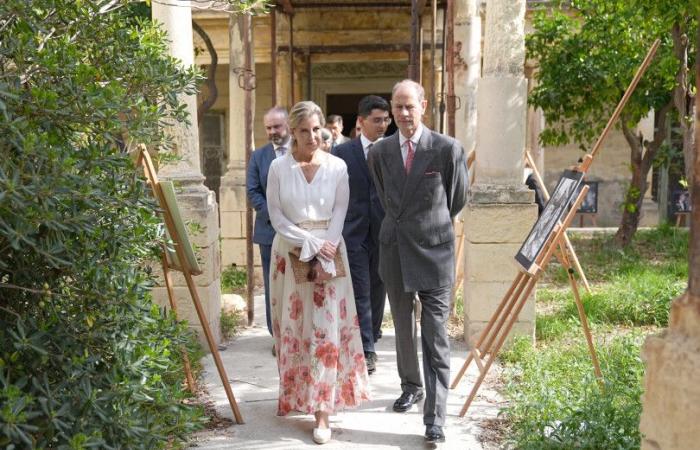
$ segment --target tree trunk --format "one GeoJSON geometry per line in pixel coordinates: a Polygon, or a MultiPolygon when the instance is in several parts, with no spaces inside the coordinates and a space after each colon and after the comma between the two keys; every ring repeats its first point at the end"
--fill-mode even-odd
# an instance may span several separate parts
{"type": "Polygon", "coordinates": [[[656,113],[654,137],[652,141],[644,141],[642,134],[636,134],[628,127],[626,117],[620,117],[624,136],[630,147],[630,164],[632,171],[632,178],[627,192],[625,196],[623,212],[621,222],[614,239],[616,244],[621,247],[625,247],[630,244],[639,224],[642,204],[648,186],[647,177],[659,148],[666,139],[666,123],[669,112],[673,106],[672,99],[656,113]]]}
{"type": "MultiPolygon", "coordinates": [[[[690,225],[689,258],[689,271],[688,292],[689,298],[697,304],[700,304],[700,109],[697,104],[696,99],[695,122],[695,136],[693,166],[693,173],[689,179],[691,190],[692,211],[690,225]]],[[[700,27],[698,27],[697,36],[697,42],[695,67],[696,71],[696,92],[700,85],[700,27]]]]}
{"type": "Polygon", "coordinates": [[[685,177],[688,183],[692,183],[692,176],[695,148],[695,123],[693,118],[693,114],[695,103],[694,98],[691,94],[690,83],[688,73],[689,72],[688,61],[689,38],[682,29],[680,24],[675,23],[672,29],[673,48],[673,52],[678,62],[678,68],[676,76],[676,84],[673,91],[673,98],[676,110],[677,110],[683,139],[683,149],[685,172],[685,177]]]}

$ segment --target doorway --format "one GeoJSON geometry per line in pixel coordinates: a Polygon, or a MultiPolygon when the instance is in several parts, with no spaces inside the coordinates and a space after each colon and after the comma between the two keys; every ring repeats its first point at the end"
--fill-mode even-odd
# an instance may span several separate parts
{"type": "MultiPolygon", "coordinates": [[[[360,100],[367,95],[371,95],[370,93],[354,94],[326,94],[326,116],[333,114],[340,115],[343,119],[343,134],[346,136],[351,136],[357,117],[357,108],[360,100]]],[[[389,136],[396,131],[396,124],[392,121],[387,130],[386,136],[389,136]]],[[[391,93],[378,93],[377,95],[383,98],[389,102],[391,97],[391,93]]]]}

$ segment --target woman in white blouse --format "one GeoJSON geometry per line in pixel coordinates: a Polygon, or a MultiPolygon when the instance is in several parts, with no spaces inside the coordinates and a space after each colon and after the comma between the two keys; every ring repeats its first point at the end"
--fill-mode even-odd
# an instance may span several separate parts
{"type": "Polygon", "coordinates": [[[306,101],[295,105],[289,113],[289,124],[293,138],[292,151],[273,161],[268,174],[267,196],[269,215],[276,234],[272,246],[270,285],[273,326],[280,379],[278,415],[284,415],[293,410],[315,415],[314,441],[320,444],[330,441],[329,414],[347,407],[355,407],[368,398],[368,379],[345,246],[342,237],[342,230],[349,199],[348,173],[344,161],[321,150],[321,131],[325,122],[321,109],[314,102],[306,101]],[[308,279],[300,279],[299,272],[308,271],[308,279]],[[291,264],[295,264],[297,271],[296,278],[291,264]]]}

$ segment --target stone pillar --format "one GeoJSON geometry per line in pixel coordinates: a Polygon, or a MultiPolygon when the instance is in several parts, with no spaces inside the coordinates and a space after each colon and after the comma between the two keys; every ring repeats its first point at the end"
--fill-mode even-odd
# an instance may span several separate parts
{"type": "MultiPolygon", "coordinates": [[[[281,106],[290,109],[292,105],[291,101],[290,82],[290,71],[291,69],[289,51],[285,52],[278,52],[276,64],[277,64],[276,80],[277,90],[277,106],[281,106]]],[[[278,46],[289,45],[289,16],[285,14],[277,14],[277,34],[278,46]]]]}
{"type": "MultiPolygon", "coordinates": [[[[229,19],[229,98],[228,121],[228,163],[226,172],[222,179],[220,188],[222,233],[221,237],[222,255],[222,264],[225,269],[235,263],[240,269],[245,269],[246,259],[246,245],[245,224],[246,200],[245,121],[245,110],[244,103],[245,91],[239,83],[239,75],[245,66],[245,57],[243,37],[243,16],[232,15],[229,19]]],[[[254,261],[259,261],[257,254],[254,261]]]]}
{"type": "MultiPolygon", "coordinates": [[[[178,189],[177,196],[182,215],[186,222],[198,224],[198,230],[190,235],[204,273],[194,278],[201,302],[216,342],[220,341],[220,330],[219,321],[221,306],[219,232],[217,206],[214,192],[205,187],[200,162],[196,96],[188,95],[181,98],[182,102],[186,104],[192,124],[179,123],[168,128],[167,132],[172,136],[174,151],[180,158],[177,162],[160,167],[159,178],[175,181],[178,189]]],[[[168,34],[170,54],[181,61],[183,66],[188,67],[194,64],[194,53],[191,24],[192,20],[190,8],[169,6],[159,3],[152,3],[152,20],[159,22],[168,34]]],[[[189,322],[191,328],[195,330],[206,349],[205,340],[198,317],[184,279],[180,273],[173,272],[174,289],[177,299],[179,317],[189,322]]],[[[158,287],[153,290],[154,299],[160,304],[168,304],[167,293],[165,287],[158,287]]]]}
{"type": "MultiPolygon", "coordinates": [[[[476,139],[475,183],[472,188],[470,202],[466,208],[464,225],[466,230],[464,299],[465,303],[465,339],[470,341],[478,337],[517,274],[514,257],[537,217],[537,208],[534,202],[534,194],[523,185],[523,154],[526,143],[527,82],[523,74],[525,61],[524,28],[525,0],[490,0],[486,6],[485,40],[482,77],[479,81],[477,99],[478,123],[476,139]]],[[[534,337],[534,294],[522,311],[514,331],[534,337]]],[[[468,39],[456,36],[456,40],[468,43],[468,39]]]]}
{"type": "Polygon", "coordinates": [[[456,137],[463,145],[464,149],[468,153],[475,148],[476,142],[477,107],[477,90],[481,69],[481,36],[482,32],[480,10],[480,0],[468,0],[454,2],[454,49],[455,53],[454,64],[455,96],[460,99],[461,107],[455,111],[456,137]]]}
{"type": "Polygon", "coordinates": [[[669,329],[658,335],[648,337],[642,349],[642,356],[646,365],[644,381],[643,408],[640,424],[640,430],[643,435],[641,449],[646,450],[681,450],[697,448],[700,435],[696,420],[700,415],[700,328],[700,298],[693,298],[688,292],[672,302],[669,329]]]}
{"type": "MultiPolygon", "coordinates": [[[[527,136],[526,147],[530,152],[540,174],[544,177],[544,148],[540,145],[539,136],[544,127],[544,117],[541,109],[530,106],[527,111],[527,136]]],[[[535,76],[535,70],[534,66],[530,64],[526,64],[525,70],[528,86],[528,95],[536,87],[537,83],[535,76]]]]}

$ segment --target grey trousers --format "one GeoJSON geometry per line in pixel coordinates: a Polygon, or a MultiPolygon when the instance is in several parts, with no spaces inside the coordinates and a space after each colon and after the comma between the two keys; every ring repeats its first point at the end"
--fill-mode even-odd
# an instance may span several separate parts
{"type": "MultiPolygon", "coordinates": [[[[449,305],[452,286],[446,286],[418,292],[417,294],[422,306],[421,319],[421,342],[423,358],[423,371],[425,382],[424,424],[444,426],[445,421],[447,396],[449,387],[450,367],[450,351],[446,325],[449,315],[449,305]]],[[[398,276],[389,282],[385,282],[396,333],[396,346],[398,371],[401,381],[402,391],[413,393],[421,391],[423,387],[421,379],[417,354],[417,344],[414,305],[415,292],[405,292],[402,283],[394,282],[402,278],[398,276]]]]}

